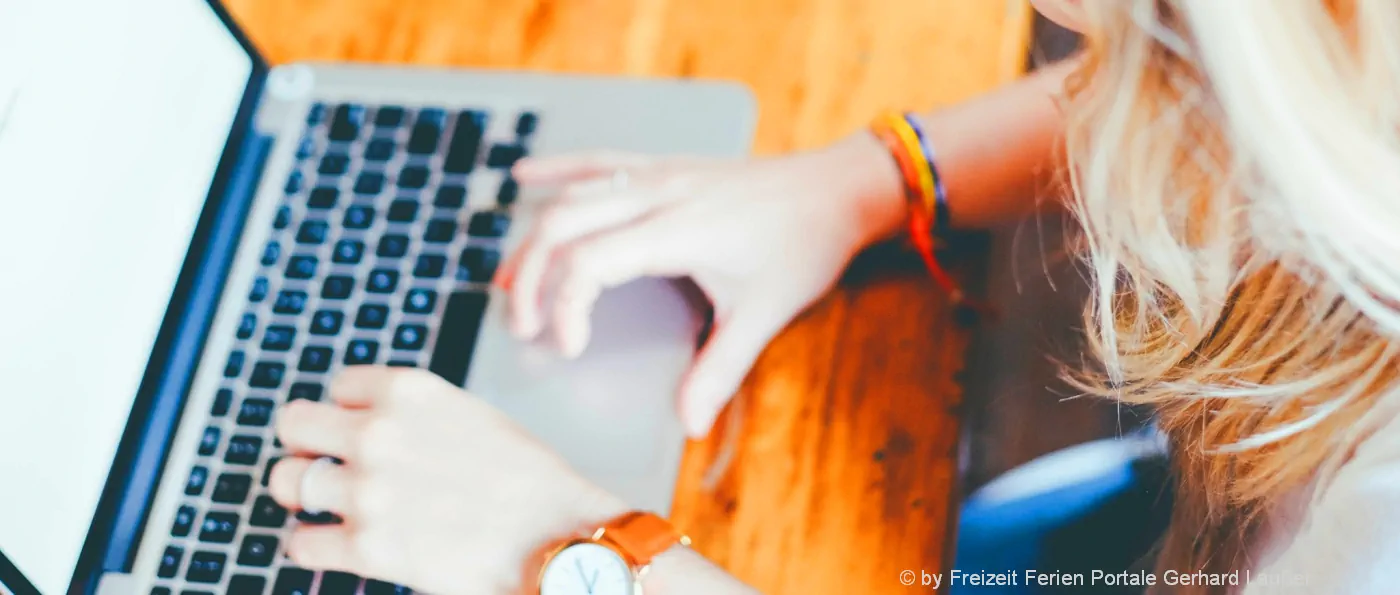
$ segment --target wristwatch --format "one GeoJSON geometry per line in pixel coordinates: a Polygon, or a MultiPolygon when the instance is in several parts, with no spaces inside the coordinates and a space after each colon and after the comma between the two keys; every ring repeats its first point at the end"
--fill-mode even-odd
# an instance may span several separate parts
{"type": "Polygon", "coordinates": [[[601,525],[591,536],[572,539],[561,544],[546,556],[538,579],[539,595],[643,595],[641,583],[653,559],[677,544],[688,546],[691,542],[663,518],[649,512],[633,511],[617,517],[601,525]]]}

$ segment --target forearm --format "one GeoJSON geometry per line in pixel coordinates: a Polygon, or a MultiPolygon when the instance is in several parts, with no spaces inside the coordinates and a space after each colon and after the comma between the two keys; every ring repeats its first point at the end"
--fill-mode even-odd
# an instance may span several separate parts
{"type": "MultiPolygon", "coordinates": [[[[1075,65],[1069,60],[1043,69],[1018,82],[966,102],[919,117],[934,151],[936,163],[945,185],[951,224],[957,228],[983,228],[1022,218],[1038,209],[1037,201],[1062,175],[1064,168],[1062,146],[1064,119],[1055,99],[1075,65]]],[[[906,217],[899,172],[883,145],[869,133],[859,133],[827,149],[846,170],[844,181],[859,198],[862,217],[869,220],[874,240],[901,232],[906,217]]]]}
{"type": "Polygon", "coordinates": [[[655,559],[643,583],[643,589],[646,595],[750,595],[759,593],[727,573],[691,549],[677,546],[655,559]]]}

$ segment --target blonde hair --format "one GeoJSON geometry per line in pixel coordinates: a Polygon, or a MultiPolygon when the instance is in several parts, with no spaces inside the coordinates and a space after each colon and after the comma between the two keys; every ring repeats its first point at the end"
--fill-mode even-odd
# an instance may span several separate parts
{"type": "Polygon", "coordinates": [[[1067,103],[1074,211],[1080,220],[1095,293],[1085,314],[1095,371],[1073,378],[1087,392],[1154,406],[1171,443],[1182,487],[1160,564],[1183,570],[1239,568],[1262,514],[1286,492],[1326,483],[1326,477],[1376,425],[1393,415],[1400,359],[1400,168],[1400,4],[1393,0],[1086,0],[1082,6],[1087,24],[1085,66],[1070,84],[1067,103]]]}

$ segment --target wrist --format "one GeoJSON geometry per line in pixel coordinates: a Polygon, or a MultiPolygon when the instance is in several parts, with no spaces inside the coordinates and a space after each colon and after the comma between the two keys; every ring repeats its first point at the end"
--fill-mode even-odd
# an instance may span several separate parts
{"type": "Polygon", "coordinates": [[[837,191],[836,195],[850,201],[848,207],[858,227],[859,240],[861,247],[890,238],[903,230],[907,215],[901,172],[896,163],[880,141],[867,131],[863,130],[812,154],[815,171],[823,172],[823,183],[837,191]]]}

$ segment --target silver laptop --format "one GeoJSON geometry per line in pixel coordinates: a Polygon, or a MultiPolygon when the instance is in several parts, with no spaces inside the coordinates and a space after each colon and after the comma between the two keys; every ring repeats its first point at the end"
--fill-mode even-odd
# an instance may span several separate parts
{"type": "Polygon", "coordinates": [[[287,530],[295,524],[334,521],[282,511],[266,494],[265,475],[280,453],[271,433],[278,405],[292,399],[322,399],[328,378],[345,364],[425,367],[493,402],[570,459],[584,474],[640,507],[667,512],[684,443],[671,396],[692,355],[700,321],[684,293],[664,280],[635,283],[605,295],[595,313],[595,340],[581,359],[566,363],[549,347],[517,343],[504,331],[503,302],[487,285],[502,255],[529,225],[536,200],[510,179],[509,168],[518,158],[594,148],[733,156],[746,151],[755,119],[751,98],[741,87],[724,84],[310,64],[269,68],[215,3],[204,0],[0,2],[0,279],[0,583],[14,593],[278,593],[399,593],[405,589],[341,574],[321,576],[288,566],[281,553],[287,530]]]}

